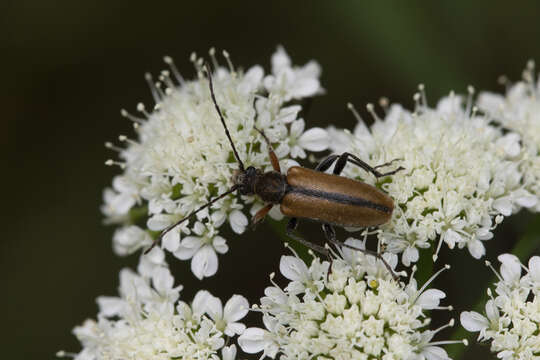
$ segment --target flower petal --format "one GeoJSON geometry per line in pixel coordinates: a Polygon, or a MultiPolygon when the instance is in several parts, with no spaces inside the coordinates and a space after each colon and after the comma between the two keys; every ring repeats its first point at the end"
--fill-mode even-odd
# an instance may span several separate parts
{"type": "Polygon", "coordinates": [[[228,247],[225,239],[219,236],[215,236],[212,242],[212,245],[215,251],[221,254],[225,254],[228,250],[228,247]]]}
{"type": "Polygon", "coordinates": [[[245,74],[240,84],[238,89],[241,94],[246,95],[257,90],[258,87],[261,82],[264,75],[264,71],[261,66],[255,65],[248,70],[245,74]]]}
{"type": "Polygon", "coordinates": [[[422,355],[424,355],[427,360],[451,360],[447,353],[443,348],[435,346],[427,346],[421,351],[422,355]]]}
{"type": "Polygon", "coordinates": [[[529,271],[529,273],[533,281],[539,284],[540,284],[540,256],[534,256],[532,257],[531,257],[528,263],[529,271]]]}
{"type": "Polygon", "coordinates": [[[272,55],[271,60],[272,73],[275,75],[287,68],[291,68],[291,61],[283,46],[279,45],[277,48],[276,52],[272,55]]]}
{"type": "Polygon", "coordinates": [[[227,302],[224,309],[224,319],[228,322],[235,322],[245,317],[248,312],[249,308],[249,304],[246,298],[240,295],[233,295],[227,302]]]}
{"type": "Polygon", "coordinates": [[[235,360],[237,351],[236,347],[233,343],[233,345],[223,347],[222,350],[222,360],[235,360]]]}
{"type": "Polygon", "coordinates": [[[443,237],[443,241],[445,241],[450,249],[453,249],[456,243],[460,243],[463,240],[460,234],[455,231],[451,229],[449,229],[442,235],[443,237]]]}
{"type": "Polygon", "coordinates": [[[99,308],[99,315],[102,315],[106,317],[112,317],[110,316],[120,315],[127,304],[123,299],[118,297],[104,296],[99,296],[96,301],[97,301],[99,308]]]}
{"type": "Polygon", "coordinates": [[[298,119],[291,124],[290,131],[290,135],[293,137],[300,137],[303,132],[305,127],[305,123],[303,119],[298,119]]]}
{"type": "Polygon", "coordinates": [[[285,107],[280,110],[279,117],[278,119],[282,121],[284,123],[290,123],[296,119],[299,111],[302,110],[302,107],[298,105],[293,105],[291,106],[285,107]]]}
{"type": "Polygon", "coordinates": [[[503,215],[506,216],[510,216],[512,213],[512,202],[510,197],[509,196],[505,196],[497,199],[493,202],[492,207],[503,215]]]}
{"type": "Polygon", "coordinates": [[[404,265],[408,267],[412,263],[414,263],[418,261],[419,257],[419,252],[417,248],[413,246],[408,246],[403,253],[402,257],[402,261],[404,265]]]}
{"type": "Polygon", "coordinates": [[[489,321],[493,322],[497,322],[499,318],[499,311],[495,303],[495,301],[490,299],[485,305],[486,313],[487,316],[489,321]]]}
{"type": "Polygon", "coordinates": [[[171,274],[169,268],[160,267],[154,269],[152,276],[152,283],[154,287],[160,294],[164,294],[173,288],[174,282],[174,278],[171,274]]]}
{"type": "Polygon", "coordinates": [[[157,214],[149,218],[147,222],[147,226],[150,230],[155,231],[160,231],[164,229],[168,226],[172,224],[172,219],[170,215],[162,214],[157,214]]]}
{"type": "Polygon", "coordinates": [[[474,258],[478,259],[485,255],[485,248],[481,241],[476,239],[474,239],[467,242],[467,246],[470,253],[474,258]]]}
{"type": "Polygon", "coordinates": [[[308,268],[306,264],[300,259],[294,256],[282,256],[280,262],[280,272],[288,279],[294,281],[301,281],[306,279],[308,272],[308,268]]]}
{"type": "Polygon", "coordinates": [[[229,222],[233,231],[238,234],[242,234],[245,230],[247,225],[248,225],[248,220],[246,216],[239,210],[234,210],[229,216],[229,222]]]}
{"type": "Polygon", "coordinates": [[[493,114],[500,111],[500,110],[504,105],[504,97],[499,94],[492,93],[486,92],[482,92],[478,97],[477,102],[478,106],[482,109],[487,111],[493,114]]]}
{"type": "Polygon", "coordinates": [[[278,221],[282,220],[284,217],[285,216],[281,213],[280,206],[274,206],[268,213],[271,218],[278,221]]]}
{"type": "Polygon", "coordinates": [[[462,312],[460,316],[460,321],[462,325],[467,331],[472,332],[477,332],[489,327],[489,321],[482,315],[476,312],[472,311],[473,312],[462,312]]]}
{"type": "Polygon", "coordinates": [[[137,270],[142,276],[147,277],[151,277],[155,268],[158,267],[166,266],[165,259],[165,254],[163,250],[159,247],[155,247],[147,254],[141,255],[138,266],[137,265],[137,270]]]}
{"type": "Polygon", "coordinates": [[[207,309],[208,299],[209,299],[214,296],[209,292],[205,290],[201,290],[196,293],[196,294],[192,302],[192,310],[194,314],[199,316],[205,313],[207,309]]]}
{"type": "Polygon", "coordinates": [[[180,245],[180,234],[179,229],[172,229],[172,230],[165,234],[162,239],[162,247],[172,253],[173,253],[178,250],[178,249],[180,245]]]}
{"type": "Polygon", "coordinates": [[[320,87],[320,83],[318,79],[312,78],[302,78],[296,80],[292,85],[290,89],[290,93],[292,98],[298,99],[311,96],[316,94],[320,87]]]}
{"type": "Polygon", "coordinates": [[[267,332],[260,328],[247,328],[243,333],[238,339],[238,343],[241,348],[244,352],[252,354],[257,353],[264,350],[268,343],[268,341],[265,336],[267,332]]]}
{"type": "Polygon", "coordinates": [[[179,248],[172,254],[180,260],[186,260],[192,258],[199,249],[202,246],[203,242],[202,238],[191,236],[187,236],[189,237],[184,238],[180,244],[179,248]]]}
{"type": "Polygon", "coordinates": [[[206,277],[214,275],[217,271],[218,265],[218,261],[217,256],[213,248],[209,245],[204,245],[200,250],[195,253],[191,262],[191,269],[194,275],[200,280],[206,277]]]}
{"type": "Polygon", "coordinates": [[[535,206],[538,202],[538,198],[530,193],[524,189],[519,189],[512,194],[512,196],[514,200],[518,205],[523,207],[528,208],[535,206]]]}
{"type": "Polygon", "coordinates": [[[421,294],[418,298],[416,302],[418,304],[424,309],[428,310],[433,309],[439,306],[440,300],[446,297],[445,293],[443,291],[436,289],[428,289],[421,294]]]}
{"type": "Polygon", "coordinates": [[[228,336],[240,335],[245,331],[246,327],[244,324],[237,322],[233,322],[235,323],[228,323],[224,331],[224,333],[228,336]]]}
{"type": "Polygon", "coordinates": [[[222,303],[220,299],[212,295],[211,295],[206,298],[206,312],[214,321],[218,321],[223,319],[223,308],[222,303]]]}
{"type": "Polygon", "coordinates": [[[495,145],[502,148],[509,157],[513,157],[518,156],[521,150],[520,141],[520,136],[515,133],[508,133],[508,134],[500,138],[496,141],[495,145]]]}
{"type": "Polygon", "coordinates": [[[325,129],[320,128],[316,127],[308,130],[302,134],[298,140],[298,142],[301,147],[310,151],[322,151],[327,149],[329,144],[328,134],[325,129]]]}
{"type": "Polygon", "coordinates": [[[521,265],[519,259],[515,255],[509,254],[503,254],[498,256],[498,259],[502,264],[500,269],[501,275],[506,282],[512,283],[518,281],[521,275],[521,265]]]}

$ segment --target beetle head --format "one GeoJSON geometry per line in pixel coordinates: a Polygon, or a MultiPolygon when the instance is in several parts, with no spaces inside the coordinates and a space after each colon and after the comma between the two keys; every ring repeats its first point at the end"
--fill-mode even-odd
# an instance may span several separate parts
{"type": "Polygon", "coordinates": [[[232,179],[234,185],[238,186],[238,189],[241,195],[250,195],[254,194],[254,186],[257,178],[261,172],[252,166],[249,166],[245,171],[239,170],[235,170],[233,174],[232,179]]]}

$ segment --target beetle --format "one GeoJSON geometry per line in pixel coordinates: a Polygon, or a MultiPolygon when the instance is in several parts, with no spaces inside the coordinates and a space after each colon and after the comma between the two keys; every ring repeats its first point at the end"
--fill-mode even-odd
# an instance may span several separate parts
{"type": "Polygon", "coordinates": [[[336,240],[335,225],[345,227],[367,227],[381,225],[390,220],[394,207],[393,199],[385,193],[374,186],[352,179],[340,175],[347,163],[353,163],[378,178],[391,175],[405,168],[401,167],[383,174],[376,169],[392,164],[394,160],[378,166],[372,167],[351,153],[345,152],[340,155],[334,154],[327,157],[318,164],[314,170],[294,165],[288,169],[287,174],[282,174],[278,159],[267,136],[259,129],[255,128],[263,137],[268,146],[269,157],[273,170],[265,172],[252,166],[246,168],[239,156],[226,124],[224,117],[215,96],[210,66],[206,63],[211,98],[240,168],[234,171],[232,178],[233,185],[229,190],[206,203],[182,219],[164,229],[145,253],[149,252],[169,231],[224,197],[236,191],[241,195],[258,196],[266,205],[252,217],[252,226],[260,223],[274,206],[279,205],[282,213],[290,218],[285,231],[288,236],[319,253],[329,256],[328,248],[311,243],[294,233],[300,218],[314,220],[321,223],[327,241],[335,245],[348,247],[380,258],[395,278],[393,271],[379,253],[353,247],[336,240]],[[335,163],[333,174],[324,173],[335,163]]]}

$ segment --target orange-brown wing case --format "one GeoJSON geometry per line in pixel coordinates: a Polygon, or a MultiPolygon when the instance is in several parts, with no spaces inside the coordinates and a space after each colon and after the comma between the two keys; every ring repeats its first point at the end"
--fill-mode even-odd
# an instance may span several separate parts
{"type": "Polygon", "coordinates": [[[355,180],[340,176],[332,175],[309,169],[295,166],[290,168],[287,173],[287,181],[289,188],[281,202],[281,211],[285,216],[313,219],[325,223],[343,226],[358,227],[365,227],[379,225],[389,221],[394,207],[393,201],[387,194],[372,186],[355,180]]]}

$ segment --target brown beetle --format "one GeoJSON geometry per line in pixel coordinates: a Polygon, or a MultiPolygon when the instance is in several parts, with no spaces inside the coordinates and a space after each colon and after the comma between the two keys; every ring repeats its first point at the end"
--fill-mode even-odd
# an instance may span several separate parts
{"type": "Polygon", "coordinates": [[[345,177],[339,176],[348,161],[373,174],[377,178],[394,174],[405,168],[401,167],[389,172],[381,173],[376,169],[388,165],[394,161],[377,166],[372,167],[354,155],[346,152],[340,155],[330,155],[318,164],[315,170],[297,166],[289,168],[286,175],[282,174],[279,162],[270,142],[263,132],[255,128],[264,137],[269,149],[269,157],[274,171],[264,172],[251,166],[245,167],[238,154],[227,127],[224,118],[215,98],[210,68],[207,64],[207,71],[211,96],[239,166],[232,176],[233,185],[230,189],[194,211],[186,217],[164,229],[147,252],[157,244],[166,233],[225,196],[237,190],[242,195],[258,195],[267,205],[255,214],[252,220],[253,226],[263,220],[272,207],[279,204],[283,214],[290,217],[287,227],[287,234],[293,239],[322,254],[329,255],[329,249],[314,244],[294,234],[299,218],[311,219],[322,223],[322,227],[327,241],[335,245],[348,247],[380,258],[395,278],[393,271],[379,253],[356,248],[337,241],[333,225],[348,227],[368,227],[386,223],[391,217],[394,206],[392,198],[374,186],[345,177]],[[323,173],[336,161],[332,174],[323,173]]]}

